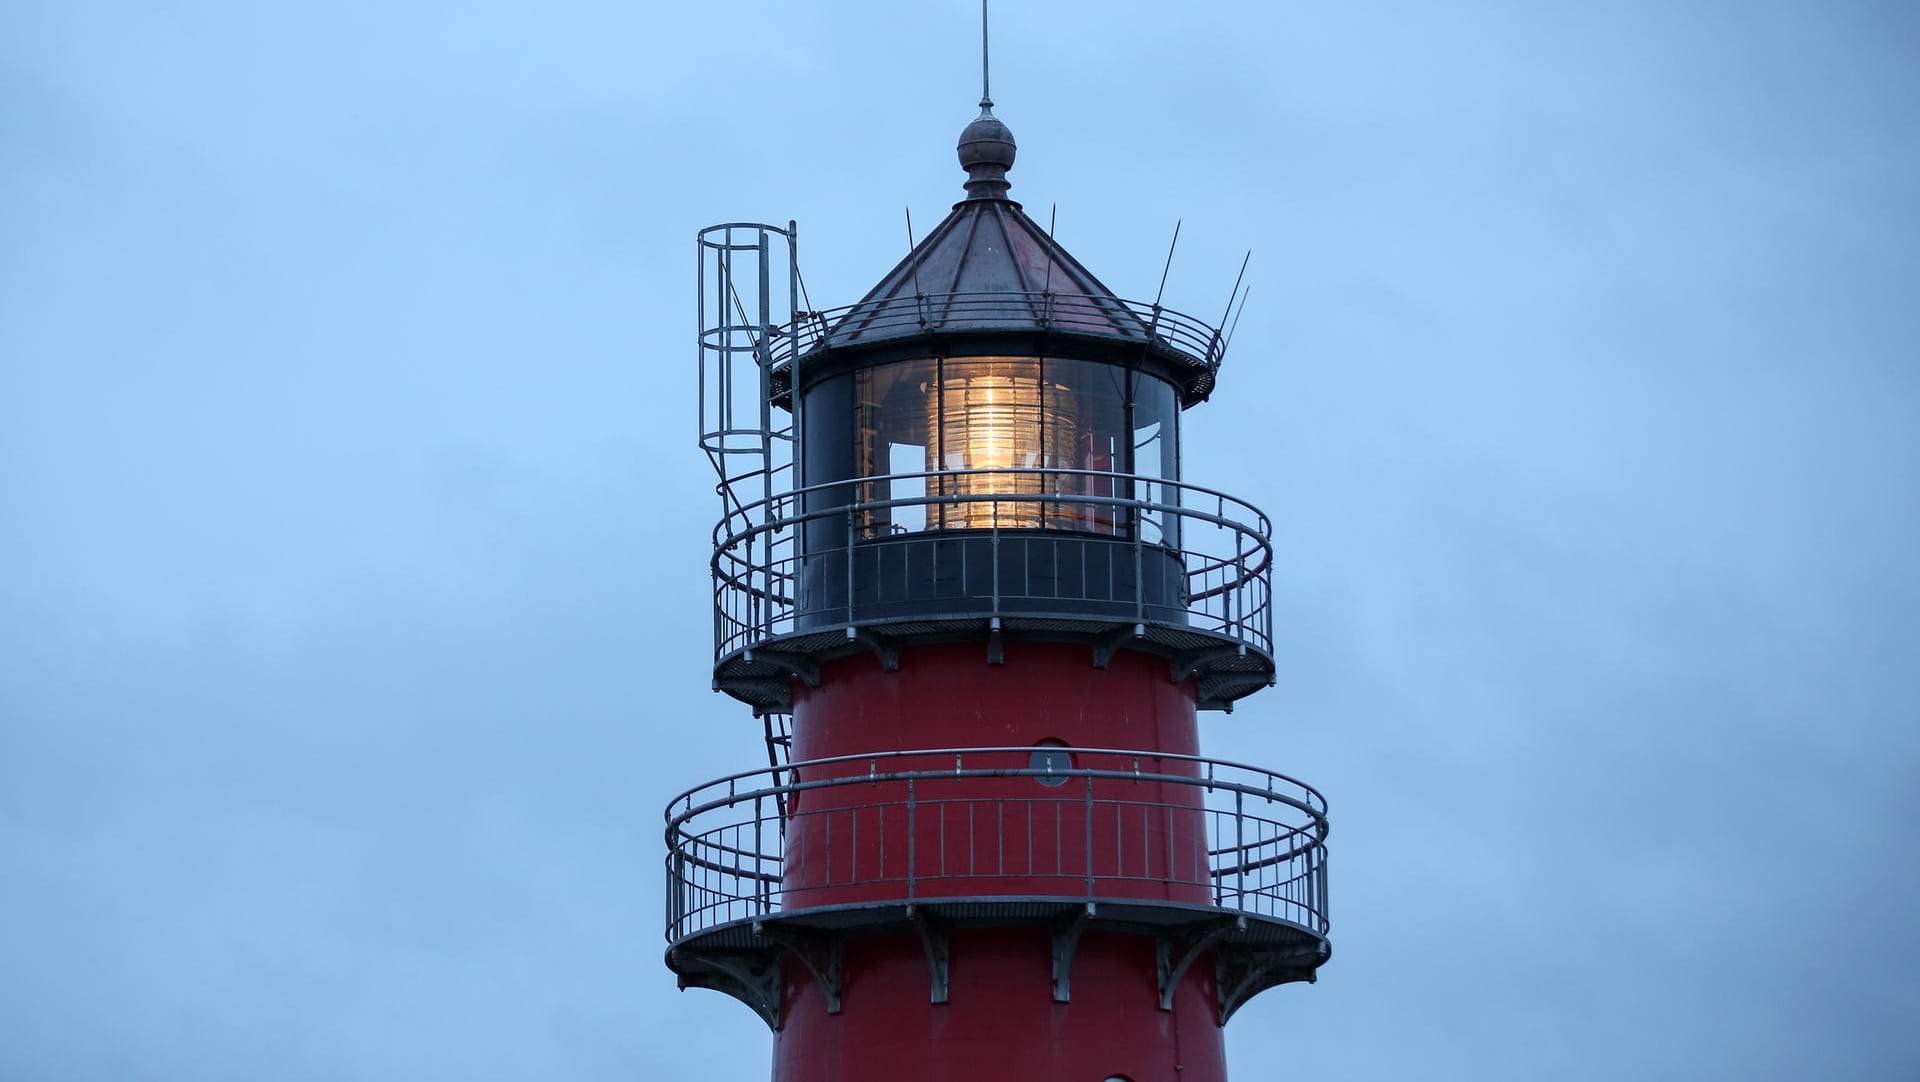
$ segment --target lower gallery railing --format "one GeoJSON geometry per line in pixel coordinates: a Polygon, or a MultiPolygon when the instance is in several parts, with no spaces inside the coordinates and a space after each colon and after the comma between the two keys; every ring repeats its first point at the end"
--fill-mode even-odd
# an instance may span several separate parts
{"type": "Polygon", "coordinates": [[[895,902],[1044,897],[1200,906],[1283,921],[1326,934],[1325,803],[1318,792],[1296,780],[1254,767],[1205,758],[1098,749],[1021,747],[932,750],[818,760],[719,779],[681,795],[668,807],[667,939],[675,944],[715,927],[801,910],[895,902]]]}

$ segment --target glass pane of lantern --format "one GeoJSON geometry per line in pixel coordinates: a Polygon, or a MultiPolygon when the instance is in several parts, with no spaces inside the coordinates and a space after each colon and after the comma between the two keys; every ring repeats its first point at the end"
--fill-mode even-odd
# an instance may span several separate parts
{"type": "Polygon", "coordinates": [[[888,499],[897,503],[890,509],[893,532],[917,532],[925,529],[927,480],[923,472],[927,455],[926,446],[918,444],[890,443],[888,447],[888,472],[894,476],[889,485],[888,499]]]}
{"type": "MultiPolygon", "coordinates": [[[[1138,479],[1133,484],[1132,497],[1143,504],[1165,506],[1177,503],[1177,490],[1157,482],[1163,480],[1177,480],[1177,405],[1172,386],[1160,380],[1144,376],[1135,376],[1132,417],[1132,471],[1138,479]]],[[[1177,517],[1149,506],[1140,511],[1141,538],[1146,542],[1177,547],[1177,517]]]]}
{"type": "Polygon", "coordinates": [[[1076,418],[1043,395],[1043,366],[1040,358],[962,358],[943,363],[938,401],[929,405],[929,423],[940,428],[939,457],[928,464],[930,469],[944,469],[954,475],[943,479],[943,491],[959,500],[941,508],[943,528],[1036,528],[1044,525],[1044,469],[1067,456],[1077,434],[1076,418]]]}
{"type": "Polygon", "coordinates": [[[1069,471],[1054,475],[1051,491],[1064,497],[1057,505],[1057,527],[1107,534],[1123,533],[1128,527],[1125,509],[1110,503],[1075,502],[1071,497],[1124,498],[1127,494],[1115,478],[1098,475],[1128,472],[1125,436],[1125,370],[1110,365],[1081,361],[1049,360],[1048,365],[1048,402],[1053,411],[1076,419],[1072,441],[1054,461],[1069,471]]]}
{"type": "Polygon", "coordinates": [[[924,478],[894,478],[898,474],[919,474],[926,463],[932,430],[926,409],[937,368],[931,360],[904,362],[864,369],[857,373],[858,476],[867,480],[860,485],[856,499],[867,507],[862,516],[862,534],[871,537],[926,528],[925,505],[893,507],[871,505],[925,496],[924,478]]]}

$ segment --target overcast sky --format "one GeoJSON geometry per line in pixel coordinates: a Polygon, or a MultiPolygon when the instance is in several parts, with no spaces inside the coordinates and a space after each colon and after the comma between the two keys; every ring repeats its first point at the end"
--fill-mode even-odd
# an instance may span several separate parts
{"type": "MultiPolygon", "coordinates": [[[[681,788],[764,761],[756,723],[708,687],[707,542],[716,506],[694,436],[693,232],[719,220],[796,218],[813,301],[851,303],[905,252],[904,205],[924,231],[962,194],[952,146],[977,100],[977,10],[970,0],[710,4],[12,1],[0,9],[0,1077],[9,1081],[764,1078],[771,1040],[752,1013],[663,969],[660,809],[681,788]]],[[[1206,750],[1302,776],[1330,797],[1334,958],[1318,983],[1266,992],[1227,1031],[1236,1079],[1909,1079],[1920,1077],[1920,498],[1920,16],[1906,3],[1007,3],[995,15],[995,100],[1021,145],[1011,193],[1123,296],[1152,296],[1175,219],[1185,221],[1167,300],[1213,319],[1249,246],[1252,294],[1215,398],[1186,418],[1186,477],[1265,507],[1280,551],[1279,686],[1202,723],[1206,750]]]]}

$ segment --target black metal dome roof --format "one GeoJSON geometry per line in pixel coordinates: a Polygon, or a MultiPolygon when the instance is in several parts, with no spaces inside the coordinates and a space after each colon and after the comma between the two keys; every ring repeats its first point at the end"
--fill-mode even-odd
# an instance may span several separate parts
{"type": "Polygon", "coordinates": [[[797,356],[808,380],[842,368],[914,356],[1034,352],[1140,365],[1176,384],[1186,406],[1204,400],[1211,392],[1224,347],[1216,328],[1160,306],[1121,300],[1006,195],[1016,144],[1008,127],[986,109],[963,130],[957,147],[969,194],[854,306],[815,314],[777,349],[774,394],[783,399],[790,390],[792,361],[797,356]]]}

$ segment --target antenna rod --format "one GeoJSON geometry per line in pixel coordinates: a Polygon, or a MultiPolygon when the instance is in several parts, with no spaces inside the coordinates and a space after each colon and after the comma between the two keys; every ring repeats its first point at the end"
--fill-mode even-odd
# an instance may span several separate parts
{"type": "MultiPolygon", "coordinates": [[[[1050,252],[1047,259],[1046,275],[1043,284],[1043,295],[1048,295],[1048,310],[1050,315],[1051,309],[1050,286],[1051,274],[1054,264],[1054,258],[1050,252]]],[[[1057,201],[1051,207],[1048,231],[1048,238],[1053,240],[1057,216],[1057,201]]]]}
{"type": "Polygon", "coordinates": [[[989,67],[988,10],[988,0],[982,0],[982,76],[983,90],[980,104],[984,114],[990,111],[993,103],[990,96],[989,67]]]}
{"type": "Polygon", "coordinates": [[[1163,275],[1154,302],[1156,309],[1160,305],[1175,249],[1183,220],[1177,219],[1175,228],[1163,271],[1163,275]]]}
{"type": "Polygon", "coordinates": [[[1250,286],[1241,294],[1239,307],[1235,314],[1222,343],[1221,350],[1223,356],[1228,348],[1230,348],[1231,340],[1237,330],[1237,326],[1244,311],[1250,291],[1250,286]]]}
{"type": "Polygon", "coordinates": [[[924,296],[918,276],[918,259],[911,218],[911,210],[909,206],[905,208],[906,224],[909,240],[911,265],[917,296],[924,296]]]}
{"type": "Polygon", "coordinates": [[[1227,309],[1223,314],[1221,322],[1224,327],[1228,319],[1232,314],[1234,302],[1239,292],[1251,255],[1251,249],[1246,255],[1229,298],[1227,309]]]}

